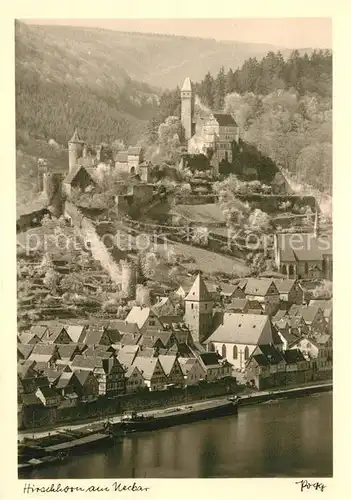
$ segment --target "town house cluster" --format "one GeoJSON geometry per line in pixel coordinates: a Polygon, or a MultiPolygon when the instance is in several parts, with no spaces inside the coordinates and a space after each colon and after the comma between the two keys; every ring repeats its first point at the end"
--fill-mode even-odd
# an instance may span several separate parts
{"type": "Polygon", "coordinates": [[[53,408],[72,407],[80,403],[88,404],[102,397],[110,399],[142,391],[162,391],[199,384],[209,384],[225,378],[235,379],[240,383],[261,388],[317,379],[330,372],[332,365],[332,300],[313,300],[307,303],[304,298],[304,293],[298,281],[293,279],[249,278],[238,280],[236,284],[206,282],[199,273],[193,282],[183,284],[167,296],[161,297],[150,307],[133,306],[125,320],[84,320],[72,323],[68,321],[39,323],[18,334],[18,397],[20,422],[34,407],[53,408]],[[183,315],[174,305],[179,300],[183,306],[183,315]]]}

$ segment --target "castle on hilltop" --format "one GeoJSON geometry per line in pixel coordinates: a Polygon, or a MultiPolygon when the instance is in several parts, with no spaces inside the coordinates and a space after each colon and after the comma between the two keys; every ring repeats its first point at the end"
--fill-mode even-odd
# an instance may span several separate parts
{"type": "Polygon", "coordinates": [[[233,116],[227,113],[212,113],[204,119],[195,121],[195,95],[192,83],[188,76],[185,80],[181,89],[181,122],[185,132],[185,138],[187,142],[187,150],[189,154],[196,155],[204,155],[208,157],[214,170],[218,173],[219,165],[223,162],[232,163],[236,150],[238,150],[240,137],[239,128],[233,116]]]}
{"type": "Polygon", "coordinates": [[[136,177],[143,183],[148,183],[150,178],[150,164],[144,161],[144,152],[143,148],[135,146],[119,152],[115,154],[111,147],[101,144],[96,147],[91,146],[81,139],[77,127],[68,143],[68,165],[49,167],[47,162],[42,159],[38,159],[38,191],[49,197],[49,192],[61,185],[63,192],[69,197],[74,188],[84,190],[98,182],[99,173],[104,173],[112,171],[123,173],[131,177],[136,177]]]}

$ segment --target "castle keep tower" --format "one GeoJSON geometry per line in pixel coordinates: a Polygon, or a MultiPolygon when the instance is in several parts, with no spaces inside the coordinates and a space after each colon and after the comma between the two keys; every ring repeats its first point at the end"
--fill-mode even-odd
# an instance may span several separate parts
{"type": "Polygon", "coordinates": [[[193,128],[194,106],[194,95],[191,81],[189,77],[187,77],[184,82],[181,91],[181,122],[184,128],[185,132],[185,139],[188,140],[192,137],[193,133],[193,128]]]}
{"type": "Polygon", "coordinates": [[[68,143],[69,166],[69,171],[70,171],[76,166],[77,160],[81,157],[83,153],[84,141],[81,140],[79,136],[77,128],[76,128],[72,137],[68,143]]]}
{"type": "Polygon", "coordinates": [[[198,274],[188,294],[185,298],[185,312],[184,319],[192,333],[195,342],[203,342],[211,332],[213,307],[214,303],[212,298],[200,273],[198,274]]]}

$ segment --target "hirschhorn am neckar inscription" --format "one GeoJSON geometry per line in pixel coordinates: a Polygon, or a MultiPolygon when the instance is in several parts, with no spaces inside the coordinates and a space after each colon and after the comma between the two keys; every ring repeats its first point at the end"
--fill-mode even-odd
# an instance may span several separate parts
{"type": "Polygon", "coordinates": [[[23,19],[15,21],[17,172],[17,317],[18,473],[30,490],[41,478],[63,486],[63,479],[108,479],[128,489],[141,478],[291,477],[304,490],[325,488],[321,478],[332,476],[333,263],[332,232],[332,68],[331,19],[256,19],[254,30],[249,19],[215,20],[67,20],[23,19]]]}

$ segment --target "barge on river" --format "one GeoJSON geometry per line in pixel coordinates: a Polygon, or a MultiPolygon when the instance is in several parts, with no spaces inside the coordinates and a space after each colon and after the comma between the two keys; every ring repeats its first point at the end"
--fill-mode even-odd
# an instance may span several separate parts
{"type": "Polygon", "coordinates": [[[133,411],[126,413],[122,416],[120,425],[121,431],[127,434],[133,432],[150,431],[192,422],[231,415],[235,415],[238,410],[238,405],[239,399],[236,397],[222,401],[213,401],[198,403],[192,405],[169,409],[159,410],[153,414],[144,414],[133,411]]]}

